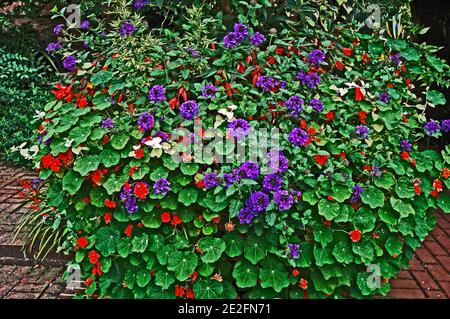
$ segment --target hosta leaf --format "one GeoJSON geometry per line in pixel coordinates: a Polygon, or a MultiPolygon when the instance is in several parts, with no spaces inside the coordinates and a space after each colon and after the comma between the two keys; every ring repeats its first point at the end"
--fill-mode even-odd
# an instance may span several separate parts
{"type": "Polygon", "coordinates": [[[325,217],[328,220],[332,220],[339,215],[339,204],[335,202],[324,199],[321,199],[318,204],[318,211],[320,215],[325,217]]]}
{"type": "Polygon", "coordinates": [[[198,258],[194,253],[190,252],[181,252],[177,251],[170,255],[168,262],[168,269],[174,271],[176,276],[177,280],[182,281],[188,279],[190,275],[194,272],[198,262],[198,258]]]}
{"type": "Polygon", "coordinates": [[[258,274],[258,269],[250,263],[244,260],[241,260],[236,263],[232,274],[236,281],[237,287],[242,288],[249,288],[254,286],[257,284],[258,274]]]}
{"type": "Polygon", "coordinates": [[[363,203],[367,204],[373,209],[377,207],[383,207],[384,203],[385,197],[382,191],[381,191],[376,188],[373,187],[366,189],[361,193],[361,199],[363,203]]]}
{"type": "Polygon", "coordinates": [[[216,299],[221,298],[221,296],[223,292],[223,286],[220,282],[213,280],[200,279],[195,283],[194,288],[193,288],[196,299],[216,299]]]}
{"type": "Polygon", "coordinates": [[[120,237],[120,233],[118,230],[108,226],[109,227],[103,227],[98,230],[96,234],[95,246],[98,250],[103,256],[108,256],[116,252],[116,243],[120,237]]]}
{"type": "Polygon", "coordinates": [[[224,241],[223,240],[219,238],[214,238],[208,237],[200,240],[198,243],[199,248],[203,251],[203,253],[201,257],[202,261],[208,263],[212,263],[218,260],[226,249],[226,245],[224,241]]]}

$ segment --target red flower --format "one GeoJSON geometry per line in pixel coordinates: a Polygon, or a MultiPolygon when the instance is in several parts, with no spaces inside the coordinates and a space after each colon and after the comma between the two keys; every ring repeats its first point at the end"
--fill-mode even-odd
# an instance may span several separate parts
{"type": "Polygon", "coordinates": [[[363,63],[367,64],[368,63],[370,62],[370,59],[367,53],[365,53],[362,55],[362,59],[363,63]]]}
{"type": "Polygon", "coordinates": [[[65,99],[65,100],[68,104],[72,99],[74,95],[72,91],[72,85],[68,86],[62,86],[60,83],[56,84],[56,89],[58,90],[53,90],[51,91],[55,96],[57,100],[60,100],[65,99]]]}
{"type": "Polygon", "coordinates": [[[430,192],[430,195],[433,197],[438,197],[439,194],[438,191],[434,190],[430,192]]]}
{"type": "Polygon", "coordinates": [[[83,108],[87,106],[88,105],[88,101],[87,101],[86,97],[83,96],[79,93],[77,93],[76,96],[76,101],[75,103],[78,108],[83,108]]]}
{"type": "Polygon", "coordinates": [[[366,119],[368,113],[364,111],[360,110],[359,112],[358,110],[358,116],[359,114],[361,124],[367,124],[366,119]]]}
{"type": "Polygon", "coordinates": [[[335,116],[334,112],[333,111],[329,111],[329,112],[325,114],[325,117],[329,120],[333,120],[335,116]]]}
{"type": "Polygon", "coordinates": [[[331,196],[327,196],[327,198],[329,201],[333,201],[335,199],[331,196]]]}
{"type": "Polygon", "coordinates": [[[450,169],[446,168],[444,168],[442,172],[442,177],[446,179],[449,177],[450,177],[450,169]]]}
{"type": "Polygon", "coordinates": [[[205,185],[205,183],[202,179],[201,181],[197,181],[195,184],[197,188],[203,189],[205,185]]]}
{"type": "Polygon", "coordinates": [[[102,140],[101,144],[103,145],[107,144],[110,140],[109,136],[107,135],[105,135],[102,140]]]}
{"type": "Polygon", "coordinates": [[[292,271],[292,275],[295,277],[297,277],[300,273],[295,267],[292,271]]]}
{"type": "Polygon", "coordinates": [[[190,290],[187,290],[186,294],[186,298],[189,299],[195,299],[195,296],[193,291],[189,289],[190,290]]]}
{"type": "Polygon", "coordinates": [[[246,69],[242,63],[240,62],[239,61],[237,68],[238,72],[242,74],[243,73],[247,70],[246,69]]]}
{"type": "Polygon", "coordinates": [[[58,155],[58,159],[65,165],[68,166],[72,164],[74,159],[74,155],[71,149],[70,149],[65,152],[58,155]]]}
{"type": "Polygon", "coordinates": [[[329,157],[326,155],[318,155],[320,154],[314,156],[314,158],[315,162],[320,165],[323,166],[325,165],[329,157]]]}
{"type": "Polygon", "coordinates": [[[352,55],[353,51],[353,49],[351,48],[342,48],[341,50],[344,54],[344,55],[348,56],[352,55]]]}
{"type": "Polygon", "coordinates": [[[276,54],[279,55],[283,55],[283,54],[285,50],[283,47],[277,47],[275,50],[276,54]]]}
{"type": "Polygon", "coordinates": [[[172,110],[176,108],[179,104],[179,101],[177,97],[172,98],[171,100],[169,100],[168,104],[169,102],[170,107],[172,110]]]}
{"type": "Polygon", "coordinates": [[[137,184],[136,182],[134,189],[134,193],[138,198],[143,200],[146,199],[146,198],[149,193],[149,191],[147,185],[143,182],[138,182],[137,184]]]}
{"type": "Polygon", "coordinates": [[[137,170],[138,166],[133,166],[133,167],[129,169],[129,176],[132,176],[136,170],[137,170]]]}
{"type": "Polygon", "coordinates": [[[364,100],[366,99],[359,86],[358,86],[356,87],[355,88],[355,100],[358,101],[364,100]]]}
{"type": "Polygon", "coordinates": [[[350,239],[354,242],[359,242],[361,238],[361,231],[357,230],[354,230],[349,233],[350,237],[350,239]]]}
{"type": "Polygon", "coordinates": [[[198,273],[199,272],[195,271],[188,277],[191,278],[192,281],[196,281],[196,280],[198,276],[198,273]]]}
{"type": "Polygon", "coordinates": [[[311,127],[307,129],[307,133],[310,135],[315,135],[316,134],[316,130],[312,127],[311,127]]]}
{"type": "Polygon", "coordinates": [[[44,168],[49,168],[54,172],[59,172],[62,165],[61,161],[50,154],[46,154],[41,160],[41,162],[44,168]]]}
{"type": "Polygon", "coordinates": [[[174,226],[178,225],[182,223],[182,220],[175,214],[172,219],[171,224],[174,226]]]}
{"type": "Polygon", "coordinates": [[[90,285],[92,282],[92,278],[87,278],[84,283],[86,287],[90,285]]]}
{"type": "Polygon", "coordinates": [[[144,157],[145,154],[143,149],[138,149],[140,150],[135,151],[135,157],[136,159],[140,159],[144,157]]]}
{"type": "Polygon", "coordinates": [[[85,203],[90,203],[90,197],[88,196],[89,197],[85,197],[81,200],[85,203]]]}
{"type": "Polygon", "coordinates": [[[89,258],[91,264],[96,264],[100,257],[100,256],[95,250],[91,250],[88,254],[88,258],[89,258]]]}
{"type": "Polygon", "coordinates": [[[161,221],[164,223],[169,223],[171,220],[171,216],[170,212],[163,212],[161,215],[161,221]]]}
{"type": "Polygon", "coordinates": [[[183,297],[184,293],[185,293],[184,288],[184,287],[177,285],[175,287],[175,296],[178,297],[183,297]]]}
{"type": "Polygon", "coordinates": [[[222,217],[218,216],[211,219],[211,220],[214,224],[218,224],[220,221],[221,218],[222,217]]]}
{"type": "Polygon", "coordinates": [[[338,60],[336,60],[335,63],[336,68],[340,71],[344,70],[345,66],[338,60]]]}
{"type": "Polygon", "coordinates": [[[106,224],[110,224],[112,220],[112,213],[110,212],[106,212],[103,217],[104,221],[106,224]]]}
{"type": "Polygon", "coordinates": [[[416,196],[417,195],[419,195],[423,192],[422,191],[419,185],[415,185],[414,188],[416,196]]]}
{"type": "Polygon", "coordinates": [[[443,190],[443,183],[439,180],[437,179],[433,181],[433,188],[438,192],[442,192],[443,190]]]}
{"type": "Polygon", "coordinates": [[[404,152],[401,153],[401,158],[405,160],[408,160],[409,158],[409,152],[404,151],[404,152]]]}
{"type": "Polygon", "coordinates": [[[305,120],[301,120],[300,125],[302,129],[305,129],[307,126],[307,122],[305,120]]]}
{"type": "Polygon", "coordinates": [[[83,249],[89,244],[87,239],[84,236],[77,239],[77,245],[83,249]]]}
{"type": "Polygon", "coordinates": [[[113,201],[109,199],[105,199],[104,203],[107,208],[113,209],[117,207],[117,206],[116,202],[113,201]]]}
{"type": "Polygon", "coordinates": [[[96,276],[94,275],[100,276],[102,275],[101,266],[100,262],[96,262],[92,270],[92,275],[93,275],[96,276]]]}
{"type": "Polygon", "coordinates": [[[308,287],[308,281],[306,279],[302,278],[301,279],[299,283],[299,286],[304,290],[306,290],[308,287]]]}
{"type": "Polygon", "coordinates": [[[276,63],[276,59],[272,56],[269,56],[267,60],[267,62],[271,65],[276,63]]]}
{"type": "Polygon", "coordinates": [[[126,237],[130,238],[132,233],[133,227],[133,226],[134,225],[131,224],[127,225],[127,226],[124,231],[124,233],[126,236],[126,237]]]}

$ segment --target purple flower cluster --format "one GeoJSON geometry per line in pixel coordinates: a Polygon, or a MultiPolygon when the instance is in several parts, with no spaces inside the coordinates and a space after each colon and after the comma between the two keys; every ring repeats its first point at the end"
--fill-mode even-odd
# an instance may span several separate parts
{"type": "Polygon", "coordinates": [[[308,144],[309,138],[307,132],[300,128],[294,128],[289,135],[288,140],[290,142],[296,147],[305,146],[308,144]]]}
{"type": "Polygon", "coordinates": [[[277,79],[266,76],[260,76],[256,82],[256,86],[259,87],[263,88],[266,92],[275,91],[279,88],[285,88],[286,86],[286,82],[284,81],[277,80],[277,79]]]}
{"type": "Polygon", "coordinates": [[[47,52],[52,55],[58,50],[62,48],[62,46],[60,42],[59,41],[54,43],[49,43],[46,49],[47,52]]]}
{"type": "Polygon", "coordinates": [[[322,112],[324,108],[324,103],[317,99],[312,99],[310,102],[310,106],[316,111],[320,113],[321,112],[322,112]]]}
{"type": "Polygon", "coordinates": [[[358,125],[356,128],[356,134],[360,136],[362,138],[368,138],[369,134],[369,128],[366,126],[362,125],[358,125]]]}
{"type": "Polygon", "coordinates": [[[204,175],[204,185],[205,189],[207,189],[215,187],[219,184],[218,175],[215,173],[209,173],[204,175]]]}
{"type": "Polygon", "coordinates": [[[360,194],[364,191],[363,187],[361,185],[357,184],[356,184],[353,189],[352,196],[350,200],[353,203],[359,203],[361,200],[360,194]]]}
{"type": "Polygon", "coordinates": [[[148,4],[148,0],[134,0],[133,3],[134,8],[138,11],[140,11],[142,9],[148,4]]]}
{"type": "Polygon", "coordinates": [[[247,121],[243,119],[237,119],[228,123],[228,131],[231,136],[238,140],[242,139],[250,133],[251,127],[247,121]]]}
{"type": "Polygon", "coordinates": [[[37,189],[42,181],[43,180],[39,177],[35,178],[32,181],[32,189],[37,189]]]}
{"type": "Polygon", "coordinates": [[[190,46],[187,50],[191,55],[192,57],[196,57],[195,58],[200,56],[200,53],[195,49],[191,47],[190,46]]]}
{"type": "Polygon", "coordinates": [[[275,192],[274,197],[274,201],[280,211],[284,211],[290,209],[294,203],[294,199],[292,195],[286,190],[279,190],[275,192]]]}
{"type": "Polygon", "coordinates": [[[316,50],[311,51],[308,57],[308,63],[311,64],[318,66],[320,63],[324,62],[325,58],[325,55],[323,51],[318,49],[316,50]]]}
{"type": "Polygon", "coordinates": [[[284,173],[288,168],[289,162],[282,152],[275,150],[270,150],[267,156],[269,158],[269,162],[268,164],[271,172],[276,173],[284,173]]]}
{"type": "Polygon", "coordinates": [[[257,192],[252,193],[245,203],[246,207],[251,211],[256,214],[260,213],[266,210],[270,202],[268,195],[261,191],[257,191],[257,192]]]}
{"type": "Polygon", "coordinates": [[[381,175],[380,169],[379,167],[374,165],[371,169],[370,174],[371,177],[376,176],[376,177],[380,177],[381,175]]]}
{"type": "Polygon", "coordinates": [[[306,85],[311,89],[313,89],[319,86],[321,82],[321,78],[320,77],[317,73],[311,72],[306,73],[303,71],[299,71],[296,76],[295,79],[299,81],[302,85],[306,85]]]}
{"type": "Polygon", "coordinates": [[[400,143],[400,147],[402,151],[409,151],[407,152],[411,151],[411,147],[412,147],[411,143],[407,140],[401,140],[400,143]]]}
{"type": "Polygon", "coordinates": [[[88,30],[90,27],[90,22],[88,20],[84,20],[80,25],[80,29],[84,30],[88,30]]]}
{"type": "Polygon", "coordinates": [[[256,31],[250,39],[250,44],[254,46],[258,46],[263,43],[266,39],[264,35],[256,31]]]}
{"type": "Polygon", "coordinates": [[[148,112],[144,112],[138,119],[138,125],[140,129],[140,130],[145,131],[152,129],[154,127],[155,121],[154,116],[148,112]]]}
{"type": "Polygon", "coordinates": [[[259,165],[255,162],[251,161],[246,161],[241,165],[235,173],[237,180],[244,179],[251,179],[255,180],[258,179],[260,173],[260,169],[259,165]]]}
{"type": "Polygon", "coordinates": [[[422,127],[425,129],[427,135],[431,136],[434,135],[440,131],[440,126],[438,121],[432,120],[431,120],[422,127]]]}
{"type": "Polygon", "coordinates": [[[180,112],[182,117],[187,120],[192,120],[196,117],[199,112],[199,106],[196,101],[192,100],[189,100],[181,104],[180,108],[180,112]]]}
{"type": "Polygon", "coordinates": [[[248,31],[248,27],[244,24],[240,23],[236,23],[233,28],[233,32],[231,32],[227,33],[223,40],[224,46],[226,48],[234,48],[239,45],[247,38],[249,34],[248,31]]]}
{"type": "Polygon", "coordinates": [[[167,179],[163,178],[159,179],[155,182],[153,188],[155,196],[156,195],[160,194],[164,196],[171,190],[170,183],[167,179]]]}
{"type": "Polygon", "coordinates": [[[379,97],[379,101],[385,103],[389,103],[390,99],[390,95],[388,93],[384,92],[380,94],[379,97]]]}
{"type": "Polygon", "coordinates": [[[155,104],[161,101],[165,101],[166,99],[166,95],[165,97],[166,90],[164,86],[160,85],[156,85],[149,89],[148,94],[148,99],[155,103],[155,104]]]}
{"type": "Polygon", "coordinates": [[[71,72],[75,71],[76,69],[77,60],[74,56],[70,55],[63,60],[63,64],[64,68],[71,72]]]}
{"type": "Polygon", "coordinates": [[[133,187],[128,184],[124,186],[123,186],[119,195],[119,198],[123,201],[125,201],[124,207],[126,208],[130,215],[138,211],[137,200],[135,196],[133,194],[133,187]]]}
{"type": "Polygon", "coordinates": [[[215,86],[211,84],[206,84],[201,90],[203,99],[204,98],[208,98],[215,99],[217,91],[218,91],[216,87],[215,86]]]}
{"type": "Polygon", "coordinates": [[[135,31],[135,26],[130,22],[126,21],[124,22],[123,22],[119,30],[119,34],[123,37],[132,35],[135,31]]]}
{"type": "Polygon", "coordinates": [[[102,121],[101,126],[104,129],[113,129],[114,127],[114,123],[113,119],[109,118],[107,118],[102,121]]]}
{"type": "Polygon", "coordinates": [[[61,32],[64,26],[64,24],[58,24],[54,27],[53,31],[55,35],[59,35],[61,32]]]}
{"type": "Polygon", "coordinates": [[[285,103],[285,105],[291,113],[290,114],[295,117],[297,118],[299,114],[299,112],[302,112],[304,103],[303,99],[297,96],[291,96],[285,103]]]}
{"type": "Polygon", "coordinates": [[[288,244],[289,253],[289,257],[292,258],[296,259],[299,258],[300,254],[300,245],[298,244],[288,244]]]}
{"type": "Polygon", "coordinates": [[[441,124],[441,131],[444,133],[446,133],[450,132],[450,119],[445,119],[447,120],[443,120],[441,124]]]}
{"type": "Polygon", "coordinates": [[[390,60],[395,63],[398,64],[400,64],[402,62],[400,53],[395,53],[397,54],[391,54],[390,56],[390,60]]]}
{"type": "Polygon", "coordinates": [[[283,179],[277,174],[268,174],[270,175],[266,175],[263,180],[263,188],[268,191],[277,191],[282,188],[283,179]]]}

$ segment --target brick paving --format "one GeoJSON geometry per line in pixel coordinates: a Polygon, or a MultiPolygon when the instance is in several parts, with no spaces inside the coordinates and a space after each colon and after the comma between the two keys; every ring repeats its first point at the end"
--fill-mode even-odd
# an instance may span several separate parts
{"type": "MultiPolygon", "coordinates": [[[[17,247],[21,241],[12,242],[13,231],[17,222],[25,211],[19,195],[21,188],[17,180],[34,178],[34,174],[24,169],[11,166],[0,162],[0,298],[11,299],[34,299],[38,298],[47,299],[52,299],[65,297],[65,284],[61,278],[63,271],[62,266],[19,263],[10,258],[6,259],[1,255],[2,247],[8,246],[17,247]]],[[[437,221],[437,226],[416,252],[410,263],[409,268],[400,272],[398,278],[391,280],[392,290],[388,298],[401,299],[446,299],[450,298],[450,214],[436,213],[437,221]]]]}

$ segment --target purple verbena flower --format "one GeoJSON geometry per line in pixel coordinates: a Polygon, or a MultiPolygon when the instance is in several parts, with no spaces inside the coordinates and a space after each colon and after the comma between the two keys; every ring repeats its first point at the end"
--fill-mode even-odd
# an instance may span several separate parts
{"type": "Polygon", "coordinates": [[[286,108],[289,110],[291,115],[297,118],[299,114],[299,112],[302,112],[304,103],[303,99],[297,96],[293,96],[289,98],[285,103],[286,108]]]}
{"type": "Polygon", "coordinates": [[[155,104],[161,101],[165,101],[166,99],[166,95],[165,97],[166,90],[164,86],[160,85],[156,85],[152,87],[151,87],[148,92],[148,99],[155,103],[155,104]]]}
{"type": "Polygon", "coordinates": [[[190,46],[187,50],[191,55],[193,57],[199,57],[200,55],[200,53],[195,49],[191,47],[190,46]]]}
{"type": "Polygon", "coordinates": [[[260,173],[260,169],[258,164],[256,162],[250,161],[245,161],[239,168],[236,172],[235,176],[237,176],[238,180],[243,179],[254,179],[254,180],[258,179],[260,173]]]}
{"type": "Polygon", "coordinates": [[[400,53],[395,53],[397,54],[391,54],[390,56],[390,60],[397,64],[400,64],[402,62],[400,53]]]}
{"type": "Polygon", "coordinates": [[[107,118],[102,121],[101,125],[103,129],[113,129],[114,127],[114,123],[113,119],[109,118],[107,118]]]}
{"type": "Polygon", "coordinates": [[[148,0],[134,0],[133,3],[134,8],[138,11],[140,11],[142,9],[148,4],[148,0]]]}
{"type": "Polygon", "coordinates": [[[264,176],[263,183],[263,188],[268,191],[277,191],[277,190],[281,189],[283,181],[283,180],[279,175],[275,174],[271,174],[264,176]]]}
{"type": "Polygon", "coordinates": [[[275,173],[284,173],[288,168],[289,162],[282,152],[275,150],[270,150],[267,156],[269,159],[269,164],[270,172],[275,173]]]}
{"type": "Polygon", "coordinates": [[[132,196],[131,196],[126,199],[124,206],[130,214],[132,214],[138,211],[137,201],[136,197],[132,196]]]}
{"type": "Polygon", "coordinates": [[[250,224],[252,221],[254,217],[254,214],[247,208],[242,208],[239,212],[237,216],[240,223],[241,224],[250,224]]]}
{"type": "Polygon", "coordinates": [[[312,99],[310,102],[310,106],[316,111],[320,113],[321,112],[322,112],[324,108],[324,103],[317,99],[312,99]]]}
{"type": "Polygon", "coordinates": [[[215,173],[209,173],[204,175],[204,185],[205,189],[207,189],[215,187],[219,184],[218,177],[219,176],[215,173]]]}
{"type": "Polygon", "coordinates": [[[400,147],[402,151],[407,151],[407,152],[411,151],[411,147],[412,147],[411,143],[407,140],[401,140],[400,143],[400,147]]]}
{"type": "Polygon", "coordinates": [[[238,140],[242,139],[250,133],[251,127],[247,121],[243,119],[237,119],[228,123],[228,131],[231,136],[238,140]]]}
{"type": "Polygon", "coordinates": [[[362,125],[358,125],[356,128],[356,134],[360,136],[361,138],[365,138],[367,139],[369,135],[369,128],[366,126],[362,125]]]}
{"type": "Polygon", "coordinates": [[[431,120],[422,127],[425,129],[427,135],[431,136],[434,135],[440,131],[440,126],[438,121],[432,120],[431,120]]]}
{"type": "Polygon", "coordinates": [[[204,98],[208,98],[215,99],[217,91],[218,91],[216,87],[215,86],[211,84],[206,84],[201,90],[203,99],[204,98]]]}
{"type": "Polygon", "coordinates": [[[64,26],[64,24],[58,24],[54,27],[53,31],[55,35],[59,35],[61,32],[64,26]]]}
{"type": "Polygon", "coordinates": [[[258,46],[263,43],[266,39],[264,35],[256,31],[250,39],[250,44],[254,46],[258,46]]]}
{"type": "Polygon", "coordinates": [[[244,24],[239,22],[240,23],[235,23],[233,29],[234,32],[236,37],[240,43],[241,42],[244,41],[248,36],[249,35],[248,31],[248,27],[244,24]]]}
{"type": "Polygon", "coordinates": [[[130,22],[126,21],[124,22],[123,22],[119,30],[119,34],[123,37],[132,35],[135,31],[135,26],[130,22]]]}
{"type": "Polygon", "coordinates": [[[170,183],[167,179],[163,178],[159,179],[155,182],[153,187],[154,193],[155,194],[161,194],[164,196],[171,190],[170,183]]]}
{"type": "Polygon", "coordinates": [[[189,100],[181,104],[180,109],[180,113],[183,118],[187,120],[192,120],[198,115],[199,111],[199,107],[196,101],[192,100],[189,100]]]}
{"type": "Polygon", "coordinates": [[[307,145],[309,141],[309,137],[307,133],[307,132],[300,128],[294,128],[289,135],[288,140],[290,142],[296,147],[305,146],[307,145]]]}
{"type": "Polygon", "coordinates": [[[380,94],[379,97],[379,101],[385,103],[389,103],[390,99],[390,95],[388,93],[384,92],[380,94]]]}
{"type": "Polygon", "coordinates": [[[35,178],[32,181],[32,189],[37,189],[42,181],[43,180],[39,177],[35,178]]]}
{"type": "Polygon", "coordinates": [[[353,189],[352,196],[350,200],[353,203],[359,203],[361,200],[360,194],[364,191],[363,187],[359,184],[356,184],[353,189]]]}
{"type": "Polygon", "coordinates": [[[88,30],[90,27],[90,22],[88,20],[84,20],[80,25],[80,29],[84,30],[88,30]]]}
{"type": "Polygon", "coordinates": [[[288,244],[289,252],[290,250],[289,256],[290,258],[294,258],[295,259],[299,258],[300,254],[300,245],[298,244],[288,244]]]}
{"type": "Polygon", "coordinates": [[[63,64],[64,68],[71,72],[76,70],[77,59],[74,56],[70,55],[63,60],[63,64]]]}
{"type": "Polygon", "coordinates": [[[139,116],[138,123],[138,125],[140,130],[145,131],[152,129],[154,127],[155,121],[154,116],[148,112],[145,112],[139,116]]]}
{"type": "Polygon", "coordinates": [[[225,187],[228,187],[232,185],[236,180],[236,178],[234,174],[232,173],[224,173],[223,175],[223,179],[225,183],[225,187]]]}
{"type": "Polygon", "coordinates": [[[257,80],[256,82],[256,86],[262,88],[267,92],[273,91],[277,92],[279,88],[285,88],[286,86],[286,82],[284,81],[277,80],[277,79],[266,76],[260,76],[257,80]]]}
{"type": "Polygon", "coordinates": [[[380,169],[379,167],[374,165],[371,169],[370,174],[371,177],[376,176],[376,177],[380,177],[381,175],[380,169]]]}
{"type": "Polygon", "coordinates": [[[441,122],[441,130],[443,133],[447,133],[450,132],[450,119],[446,119],[441,122]]]}
{"type": "Polygon", "coordinates": [[[47,52],[52,55],[58,50],[62,48],[62,46],[60,42],[59,41],[54,43],[49,43],[46,49],[47,52]]]}
{"type": "Polygon", "coordinates": [[[275,192],[274,197],[274,201],[280,211],[284,211],[290,209],[294,203],[294,200],[292,195],[286,190],[279,190],[275,192]]]}
{"type": "Polygon", "coordinates": [[[270,202],[269,197],[264,192],[258,191],[253,193],[252,193],[245,203],[249,210],[256,214],[265,211],[268,206],[270,202]]]}
{"type": "Polygon", "coordinates": [[[325,55],[323,51],[321,50],[314,50],[312,51],[311,51],[308,57],[308,62],[309,64],[313,64],[317,66],[325,60],[325,55]]]}

